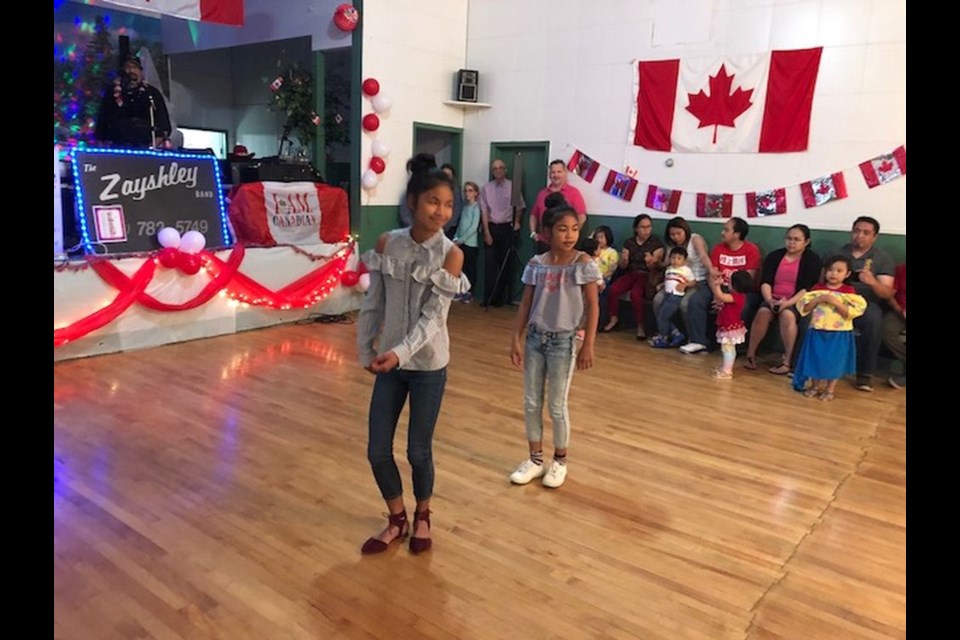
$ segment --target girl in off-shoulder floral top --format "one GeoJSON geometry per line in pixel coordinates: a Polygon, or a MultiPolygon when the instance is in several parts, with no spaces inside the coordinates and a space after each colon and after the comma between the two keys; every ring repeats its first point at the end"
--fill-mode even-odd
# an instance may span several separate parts
{"type": "Polygon", "coordinates": [[[393,541],[405,538],[413,529],[409,548],[416,554],[431,548],[429,505],[435,479],[432,452],[433,435],[445,387],[449,350],[447,317],[453,297],[468,292],[471,283],[461,273],[464,253],[443,234],[443,227],[452,217],[455,184],[444,172],[434,169],[414,172],[408,184],[407,199],[414,216],[410,227],[385,233],[378,240],[376,249],[363,257],[372,278],[358,316],[358,346],[361,365],[376,376],[369,412],[368,460],[390,515],[387,528],[367,540],[360,551],[366,554],[385,551],[393,541]],[[393,456],[393,439],[398,420],[408,395],[410,403],[407,454],[412,470],[414,494],[417,502],[412,528],[407,518],[400,475],[393,456]]]}
{"type": "Polygon", "coordinates": [[[818,284],[800,298],[796,306],[801,316],[812,314],[809,328],[804,335],[803,342],[794,373],[793,386],[795,390],[803,392],[806,397],[816,397],[824,401],[833,401],[837,382],[843,375],[856,373],[856,344],[853,332],[853,320],[864,313],[867,302],[851,286],[843,284],[852,269],[848,257],[836,256],[824,261],[824,284],[818,284]]]}

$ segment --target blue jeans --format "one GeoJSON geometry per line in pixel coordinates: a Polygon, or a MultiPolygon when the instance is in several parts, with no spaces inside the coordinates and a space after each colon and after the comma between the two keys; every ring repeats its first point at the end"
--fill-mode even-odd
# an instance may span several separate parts
{"type": "MultiPolygon", "coordinates": [[[[713,296],[712,292],[705,282],[699,282],[696,287],[688,291],[681,300],[680,309],[687,337],[689,342],[706,345],[710,344],[707,340],[707,329],[708,313],[713,296]]],[[[654,309],[659,319],[659,310],[668,295],[661,291],[654,297],[654,309]]]]}
{"type": "Polygon", "coordinates": [[[408,395],[410,399],[407,457],[412,469],[414,495],[419,502],[430,498],[433,492],[434,468],[432,457],[432,439],[442,400],[447,374],[446,368],[432,371],[415,371],[395,369],[387,373],[377,373],[370,405],[369,421],[368,457],[376,482],[385,501],[402,496],[402,485],[400,475],[393,454],[393,440],[399,418],[408,395]]]}
{"type": "Polygon", "coordinates": [[[545,391],[547,398],[547,406],[553,425],[553,443],[555,449],[567,449],[570,433],[570,424],[567,398],[576,360],[576,332],[543,332],[531,325],[527,332],[524,360],[524,409],[527,441],[541,441],[543,437],[543,411],[545,391]]]}
{"type": "Polygon", "coordinates": [[[869,302],[864,313],[853,320],[853,325],[856,332],[857,376],[872,376],[877,366],[877,362],[882,339],[883,310],[879,302],[869,302]]]}
{"type": "Polygon", "coordinates": [[[661,305],[656,313],[658,332],[660,336],[669,337],[677,328],[673,321],[674,316],[680,308],[684,297],[674,294],[664,294],[661,305]]]}

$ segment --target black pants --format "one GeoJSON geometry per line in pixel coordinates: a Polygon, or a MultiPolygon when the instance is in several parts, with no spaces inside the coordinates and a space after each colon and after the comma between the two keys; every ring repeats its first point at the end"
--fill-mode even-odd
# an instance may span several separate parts
{"type": "Polygon", "coordinates": [[[463,243],[460,247],[464,254],[463,273],[470,282],[471,288],[471,292],[474,296],[478,296],[476,274],[477,276],[477,263],[479,252],[479,247],[471,247],[463,243]]]}
{"type": "Polygon", "coordinates": [[[484,301],[493,306],[501,306],[510,302],[513,280],[513,265],[509,262],[504,263],[514,242],[513,223],[490,223],[489,228],[493,241],[492,245],[484,245],[485,271],[485,290],[484,301]],[[497,277],[500,267],[505,264],[504,270],[498,282],[497,277]],[[493,289],[496,282],[496,290],[493,289]]]}

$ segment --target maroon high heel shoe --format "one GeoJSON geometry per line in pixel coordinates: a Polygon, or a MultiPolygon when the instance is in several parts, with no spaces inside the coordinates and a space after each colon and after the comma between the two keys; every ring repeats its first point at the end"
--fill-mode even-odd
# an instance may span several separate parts
{"type": "MultiPolygon", "coordinates": [[[[400,513],[388,515],[389,525],[398,528],[399,533],[391,542],[398,540],[404,540],[409,533],[409,526],[406,511],[400,513]]],[[[371,536],[363,545],[361,549],[361,554],[373,554],[380,553],[387,550],[390,544],[371,536]]]]}
{"type": "MultiPolygon", "coordinates": [[[[409,546],[412,553],[417,554],[429,550],[432,545],[432,538],[421,538],[411,535],[409,546]]],[[[422,512],[415,511],[412,528],[415,530],[417,521],[422,520],[426,522],[429,530],[432,530],[430,519],[431,511],[428,509],[422,512]]]]}

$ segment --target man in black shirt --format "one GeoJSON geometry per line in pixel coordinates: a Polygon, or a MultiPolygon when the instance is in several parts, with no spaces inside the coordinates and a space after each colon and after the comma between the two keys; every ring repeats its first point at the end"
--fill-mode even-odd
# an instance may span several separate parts
{"type": "Polygon", "coordinates": [[[165,101],[161,92],[144,81],[142,65],[137,57],[129,56],[123,65],[121,75],[109,86],[102,97],[95,135],[98,143],[119,147],[162,147],[170,135],[171,125],[165,101]]]}

